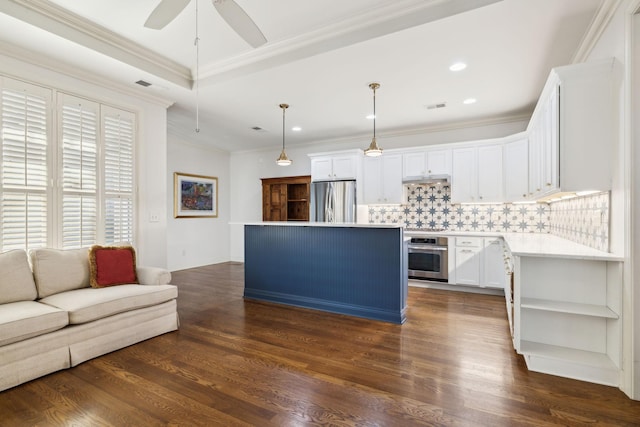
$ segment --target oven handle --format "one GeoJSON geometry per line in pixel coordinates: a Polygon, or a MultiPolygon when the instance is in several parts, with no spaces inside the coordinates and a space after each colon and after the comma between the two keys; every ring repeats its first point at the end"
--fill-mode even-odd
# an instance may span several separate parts
{"type": "Polygon", "coordinates": [[[448,247],[435,246],[426,248],[427,247],[419,246],[408,245],[408,249],[411,251],[416,252],[427,253],[437,251],[442,251],[440,252],[448,251],[448,247]]]}

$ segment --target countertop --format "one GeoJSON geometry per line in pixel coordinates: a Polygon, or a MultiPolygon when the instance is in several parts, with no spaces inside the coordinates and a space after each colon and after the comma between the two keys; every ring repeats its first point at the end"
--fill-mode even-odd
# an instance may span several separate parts
{"type": "Polygon", "coordinates": [[[406,230],[404,235],[411,236],[421,236],[425,235],[453,237],[460,236],[483,237],[502,237],[513,255],[518,256],[541,257],[576,259],[587,259],[607,261],[624,261],[623,256],[597,250],[551,234],[545,233],[496,233],[479,232],[425,231],[406,230]]]}
{"type": "Polygon", "coordinates": [[[261,222],[257,221],[258,222],[231,223],[229,224],[246,225],[277,226],[294,226],[317,227],[337,227],[360,228],[403,228],[400,224],[373,224],[351,223],[335,223],[317,222],[295,221],[282,222],[272,221],[261,222]]]}

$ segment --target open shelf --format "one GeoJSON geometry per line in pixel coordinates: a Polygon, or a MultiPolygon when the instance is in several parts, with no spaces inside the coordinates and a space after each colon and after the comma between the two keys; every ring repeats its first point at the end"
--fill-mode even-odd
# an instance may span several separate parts
{"type": "Polygon", "coordinates": [[[606,306],[599,305],[585,304],[562,301],[557,301],[523,297],[521,300],[521,308],[563,313],[614,319],[618,319],[619,315],[606,306]]]}
{"type": "Polygon", "coordinates": [[[550,345],[536,342],[526,341],[521,341],[521,353],[536,356],[541,356],[546,358],[560,360],[578,364],[600,368],[613,369],[617,369],[615,365],[607,354],[587,351],[566,347],[550,345]]]}

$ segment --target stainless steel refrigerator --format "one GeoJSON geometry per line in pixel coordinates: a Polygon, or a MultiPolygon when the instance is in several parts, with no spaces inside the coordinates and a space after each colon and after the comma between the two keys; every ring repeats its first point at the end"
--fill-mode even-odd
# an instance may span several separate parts
{"type": "Polygon", "coordinates": [[[321,222],[344,223],[356,223],[356,180],[347,180],[345,181],[315,182],[311,184],[311,221],[321,222]]]}

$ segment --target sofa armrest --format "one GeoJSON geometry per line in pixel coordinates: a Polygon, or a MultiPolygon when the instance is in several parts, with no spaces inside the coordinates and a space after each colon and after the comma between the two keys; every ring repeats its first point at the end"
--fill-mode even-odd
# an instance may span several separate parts
{"type": "Polygon", "coordinates": [[[137,266],[136,271],[139,283],[143,285],[160,285],[169,284],[171,280],[171,272],[165,269],[161,268],[153,267],[137,266]]]}

